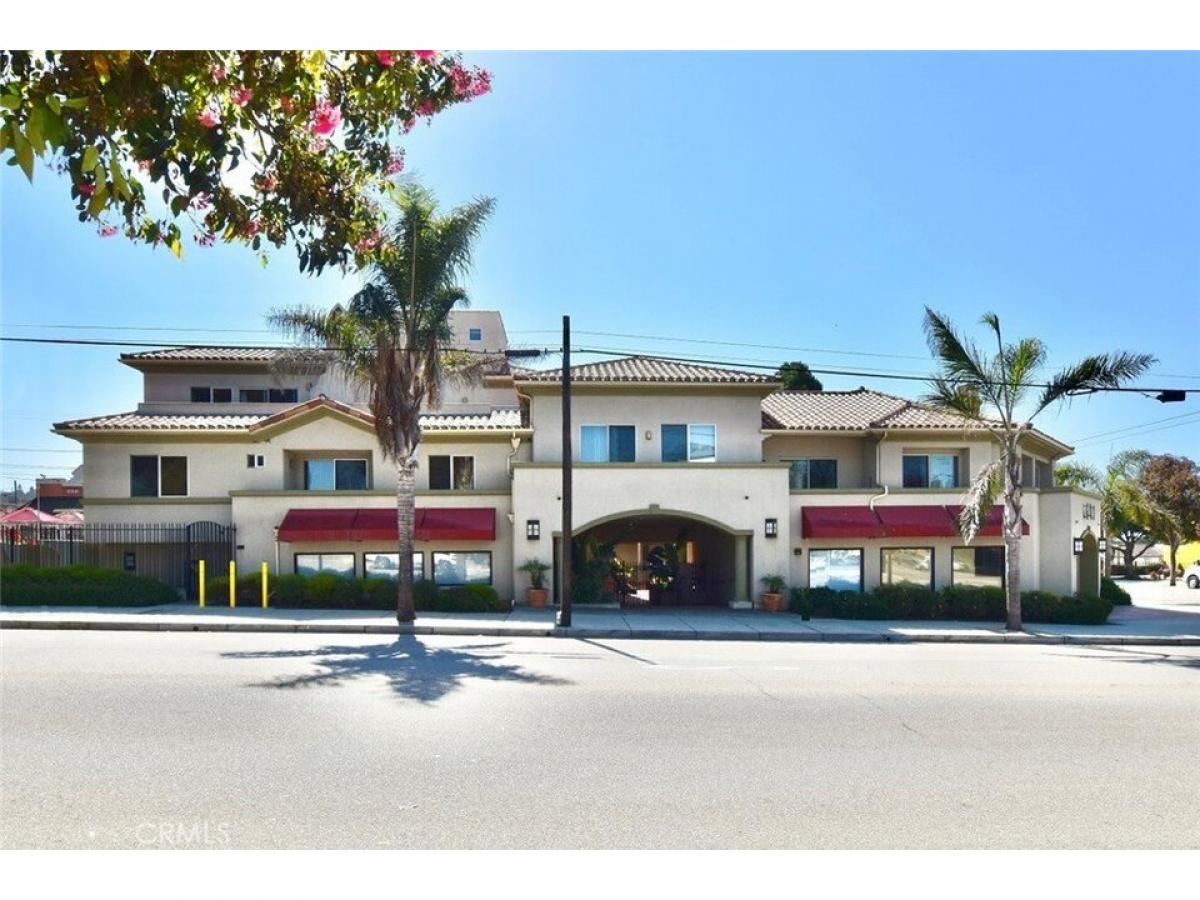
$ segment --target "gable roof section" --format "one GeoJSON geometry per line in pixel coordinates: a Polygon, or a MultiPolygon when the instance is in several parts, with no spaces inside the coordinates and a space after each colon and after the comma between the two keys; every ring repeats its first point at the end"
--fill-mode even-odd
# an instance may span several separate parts
{"type": "MultiPolygon", "coordinates": [[[[779,382],[774,376],[733,369],[641,356],[632,356],[570,367],[573,383],[659,383],[682,384],[774,384],[779,382]]],[[[557,383],[562,380],[562,369],[538,370],[513,367],[513,378],[520,382],[557,383]]]]}
{"type": "Polygon", "coordinates": [[[164,414],[142,413],[135,411],[59,422],[52,425],[53,431],[60,432],[91,431],[95,432],[124,431],[216,432],[241,431],[266,418],[266,414],[164,414]]]}

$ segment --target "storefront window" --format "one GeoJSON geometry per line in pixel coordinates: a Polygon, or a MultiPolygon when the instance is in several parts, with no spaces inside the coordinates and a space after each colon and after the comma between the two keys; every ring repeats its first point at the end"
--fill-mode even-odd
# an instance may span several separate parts
{"type": "MultiPolygon", "coordinates": [[[[396,578],[398,573],[399,553],[369,553],[364,553],[364,577],[377,577],[396,578]]],[[[424,579],[424,553],[415,551],[412,555],[413,581],[424,579]]]]}
{"type": "Polygon", "coordinates": [[[319,572],[325,572],[344,577],[353,577],[355,573],[355,555],[350,553],[295,554],[295,573],[302,575],[313,575],[319,572]]]}
{"type": "Polygon", "coordinates": [[[933,588],[933,548],[886,548],[881,551],[881,574],[880,579],[882,584],[898,584],[905,583],[933,588]]]}
{"type": "Polygon", "coordinates": [[[952,551],[952,583],[957,585],[990,586],[1001,587],[1004,583],[1005,551],[1003,546],[984,546],[980,547],[955,547],[952,551]]]}
{"type": "Polygon", "coordinates": [[[862,591],[862,549],[814,549],[809,552],[809,587],[814,588],[826,588],[842,591],[862,591]]]}
{"type": "Polygon", "coordinates": [[[490,551],[437,551],[432,554],[433,580],[437,585],[492,584],[492,560],[490,551]]]}

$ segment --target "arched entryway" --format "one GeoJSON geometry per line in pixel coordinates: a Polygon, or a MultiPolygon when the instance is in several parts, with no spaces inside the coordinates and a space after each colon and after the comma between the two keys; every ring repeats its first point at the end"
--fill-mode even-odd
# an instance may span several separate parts
{"type": "Polygon", "coordinates": [[[623,607],[727,606],[745,596],[749,565],[749,536],[708,518],[670,510],[653,509],[611,515],[585,524],[576,531],[573,574],[575,602],[619,603],[623,607]]]}
{"type": "Polygon", "coordinates": [[[1082,536],[1082,552],[1076,557],[1077,571],[1077,593],[1084,596],[1098,596],[1100,591],[1100,568],[1098,543],[1096,538],[1089,527],[1082,536]]]}

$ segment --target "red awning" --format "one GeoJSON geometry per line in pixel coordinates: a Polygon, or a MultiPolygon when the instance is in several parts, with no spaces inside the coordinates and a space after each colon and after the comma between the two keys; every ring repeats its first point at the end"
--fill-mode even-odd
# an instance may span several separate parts
{"type": "MultiPolygon", "coordinates": [[[[988,536],[992,537],[1003,536],[1003,507],[995,504],[989,511],[979,532],[979,536],[988,536]]],[[[956,522],[962,506],[948,506],[947,510],[956,522]]],[[[1022,518],[1021,531],[1022,535],[1030,535],[1030,528],[1028,522],[1022,518]]]]}
{"type": "MultiPolygon", "coordinates": [[[[395,508],[350,509],[290,509],[279,527],[278,540],[286,542],[340,542],[395,541],[399,538],[395,508]]],[[[415,541],[491,541],[495,539],[495,508],[417,508],[415,541]]]]}
{"type": "Polygon", "coordinates": [[[804,506],[801,513],[802,534],[803,538],[830,538],[859,537],[878,538],[886,536],[878,518],[870,508],[863,506],[804,506]]]}
{"type": "Polygon", "coordinates": [[[877,505],[875,510],[888,537],[955,537],[958,533],[956,524],[946,507],[939,505],[903,505],[889,506],[877,505]]]}

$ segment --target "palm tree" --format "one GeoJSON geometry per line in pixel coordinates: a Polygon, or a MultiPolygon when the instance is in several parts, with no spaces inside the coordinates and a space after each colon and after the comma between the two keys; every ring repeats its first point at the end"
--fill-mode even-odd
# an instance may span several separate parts
{"type": "Polygon", "coordinates": [[[366,268],[366,284],[345,303],[324,311],[307,306],[272,311],[268,321],[309,349],[285,356],[283,366],[311,365],[314,355],[338,369],[368,396],[375,432],[385,458],[396,464],[398,541],[397,618],[402,624],[415,619],[412,567],[415,521],[415,482],[421,431],[419,416],[422,406],[437,407],[444,378],[472,379],[496,360],[486,355],[445,349],[450,336],[448,317],[454,307],[468,303],[468,293],[459,282],[470,268],[473,245],[495,204],[491,198],[478,199],[439,216],[433,194],[413,183],[395,190],[396,213],[376,260],[366,268]]]}
{"type": "Polygon", "coordinates": [[[1000,446],[999,458],[984,465],[972,479],[957,525],[966,543],[972,543],[997,497],[1003,495],[1007,630],[1021,631],[1020,543],[1022,514],[1020,445],[1024,435],[1033,429],[1032,420],[1043,411],[1066,397],[1117,387],[1140,374],[1155,361],[1150,355],[1120,352],[1090,356],[1039,383],[1034,381],[1046,358],[1046,346],[1037,338],[1026,338],[1010,345],[1004,342],[998,315],[989,312],[980,320],[993,332],[997,347],[995,355],[988,356],[954,328],[949,319],[927,307],[924,325],[929,347],[940,368],[926,401],[939,408],[959,415],[992,434],[1000,446]],[[1022,422],[1017,413],[1032,399],[1028,417],[1022,422]],[[1034,389],[1041,389],[1036,397],[1029,396],[1034,389]]]}
{"type": "Polygon", "coordinates": [[[1152,546],[1148,523],[1154,521],[1159,512],[1148,496],[1141,482],[1142,473],[1151,457],[1146,450],[1127,450],[1116,454],[1111,458],[1103,473],[1082,463],[1064,463],[1055,467],[1055,483],[1094,491],[1101,496],[1101,521],[1110,549],[1121,553],[1125,577],[1132,577],[1133,563],[1152,546]],[[1143,544],[1141,551],[1136,548],[1138,544],[1143,544]]]}

